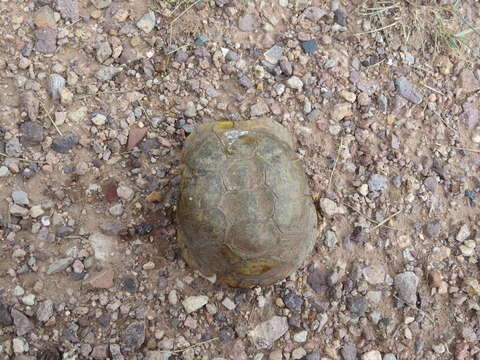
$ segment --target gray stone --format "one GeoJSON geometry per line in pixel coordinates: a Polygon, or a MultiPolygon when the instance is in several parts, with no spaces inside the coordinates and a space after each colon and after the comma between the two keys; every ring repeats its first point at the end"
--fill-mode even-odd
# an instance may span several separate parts
{"type": "Polygon", "coordinates": [[[109,213],[113,216],[118,217],[122,215],[124,211],[123,205],[119,203],[117,204],[116,204],[111,207],[110,206],[109,213]]]}
{"type": "Polygon", "coordinates": [[[418,104],[422,102],[423,98],[423,96],[415,89],[407,78],[403,76],[400,77],[396,79],[395,80],[395,84],[397,91],[398,94],[407,100],[415,104],[418,104]]]}
{"type": "Polygon", "coordinates": [[[57,152],[59,153],[64,154],[68,153],[74,146],[78,144],[79,141],[79,137],[70,133],[68,133],[56,138],[52,143],[52,149],[57,152]]]}
{"type": "Polygon", "coordinates": [[[311,122],[315,122],[320,119],[321,113],[322,112],[318,109],[313,109],[306,117],[307,121],[311,122]]]}
{"type": "Polygon", "coordinates": [[[434,221],[430,221],[425,225],[424,229],[425,235],[426,235],[431,238],[436,238],[441,234],[442,230],[442,226],[441,222],[437,220],[432,220],[434,221]]]}
{"type": "Polygon", "coordinates": [[[327,247],[332,248],[336,246],[337,242],[337,240],[336,235],[334,231],[328,230],[325,234],[324,242],[327,247]]]}
{"type": "Polygon", "coordinates": [[[377,350],[372,350],[362,354],[361,360],[382,360],[382,358],[381,353],[377,350]]]}
{"type": "Polygon", "coordinates": [[[372,191],[383,191],[387,189],[388,189],[388,180],[384,175],[378,174],[374,174],[372,175],[371,175],[368,182],[369,190],[372,191]]]}
{"type": "Polygon", "coordinates": [[[16,309],[12,309],[11,312],[11,316],[12,316],[15,327],[15,329],[17,336],[22,336],[26,335],[34,329],[34,326],[30,319],[24,314],[18,310],[16,309]]]}
{"type": "Polygon", "coordinates": [[[78,20],[79,18],[79,10],[78,1],[76,0],[57,0],[57,9],[60,13],[63,18],[67,20],[69,20],[73,22],[78,20]]]}
{"type": "Polygon", "coordinates": [[[154,28],[156,23],[155,13],[152,11],[148,11],[147,13],[143,15],[141,19],[136,23],[137,27],[146,33],[150,33],[154,28]]]}
{"type": "Polygon", "coordinates": [[[196,116],[197,114],[196,108],[195,105],[196,104],[190,103],[187,106],[187,107],[184,112],[185,117],[190,118],[192,118],[196,116]]]}
{"type": "Polygon", "coordinates": [[[460,115],[460,119],[464,122],[469,130],[473,129],[477,126],[480,121],[480,109],[473,103],[469,102],[465,102],[462,106],[464,112],[460,115]]]}
{"type": "Polygon", "coordinates": [[[39,102],[38,98],[34,95],[33,91],[28,91],[24,93],[23,93],[20,98],[20,106],[22,110],[26,112],[29,119],[33,121],[37,120],[39,109],[40,102],[39,102]]]}
{"type": "Polygon", "coordinates": [[[463,242],[469,238],[471,234],[471,232],[468,224],[463,224],[459,230],[456,236],[456,240],[460,242],[463,242]]]}
{"type": "Polygon", "coordinates": [[[30,146],[34,146],[38,145],[42,142],[44,138],[42,125],[36,121],[29,121],[24,123],[20,126],[21,140],[22,145],[29,147],[30,146]]]}
{"type": "Polygon", "coordinates": [[[320,354],[320,353],[315,351],[313,352],[312,352],[306,355],[305,360],[319,360],[321,359],[320,354]]]}
{"type": "Polygon", "coordinates": [[[330,216],[331,216],[344,213],[343,209],[342,209],[333,201],[327,198],[322,198],[319,203],[322,211],[325,215],[330,216]]]}
{"type": "MultiPolygon", "coordinates": [[[[28,345],[24,340],[23,338],[14,338],[12,342],[12,347],[15,354],[21,354],[28,351],[28,345]]],[[[15,358],[18,359],[18,357],[15,358]]]]}
{"type": "Polygon", "coordinates": [[[158,351],[147,351],[146,354],[146,360],[168,360],[171,358],[172,354],[171,352],[167,351],[162,351],[156,350],[158,351]]]}
{"type": "Polygon", "coordinates": [[[282,46],[278,45],[274,45],[274,46],[264,53],[264,56],[267,61],[272,64],[276,65],[279,61],[283,54],[284,49],[282,46]]]}
{"type": "Polygon", "coordinates": [[[37,310],[36,315],[38,321],[41,322],[46,322],[50,319],[53,314],[53,301],[48,299],[42,302],[41,302],[37,310]]]}
{"type": "Polygon", "coordinates": [[[120,345],[116,344],[110,344],[110,347],[109,347],[112,360],[124,360],[124,356],[122,355],[120,345]]]}
{"type": "Polygon", "coordinates": [[[56,52],[56,45],[57,31],[53,29],[47,28],[43,28],[41,29],[36,29],[34,33],[36,39],[35,46],[35,50],[41,53],[48,54],[56,52]]]}
{"type": "Polygon", "coordinates": [[[108,7],[112,2],[112,0],[90,0],[93,5],[98,9],[103,9],[108,7]]]}
{"type": "Polygon", "coordinates": [[[5,166],[0,166],[0,178],[5,177],[9,175],[10,175],[10,173],[9,169],[5,166]]]}
{"type": "Polygon", "coordinates": [[[49,93],[51,97],[55,100],[60,99],[60,89],[65,88],[66,82],[65,78],[57,74],[51,74],[49,78],[49,85],[48,83],[49,89],[49,93]]]}
{"type": "Polygon", "coordinates": [[[310,40],[302,42],[302,47],[305,53],[307,54],[311,54],[317,51],[319,47],[317,41],[315,40],[310,40]]]}
{"type": "Polygon", "coordinates": [[[356,360],[357,358],[357,349],[355,345],[351,343],[347,343],[342,347],[341,352],[341,353],[343,360],[356,360]]]}
{"type": "Polygon", "coordinates": [[[252,117],[256,117],[261,116],[267,114],[270,110],[268,106],[264,101],[260,100],[255,103],[257,104],[252,105],[250,114],[251,114],[252,117]]]}
{"type": "Polygon", "coordinates": [[[134,322],[129,325],[124,331],[122,335],[122,348],[128,352],[137,350],[141,347],[145,340],[145,322],[134,322]]]}
{"type": "Polygon", "coordinates": [[[15,216],[19,216],[23,217],[28,215],[29,211],[29,210],[19,205],[15,204],[14,204],[9,208],[10,214],[11,214],[15,216]]]}
{"type": "Polygon", "coordinates": [[[21,154],[21,145],[19,139],[16,137],[12,138],[6,142],[5,151],[8,156],[13,157],[19,157],[21,154]]]}
{"type": "Polygon", "coordinates": [[[282,337],[288,330],[288,322],[286,317],[277,316],[273,316],[272,318],[257,325],[254,329],[249,332],[250,337],[255,346],[259,349],[266,349],[271,347],[275,341],[282,337]]]}
{"type": "Polygon", "coordinates": [[[49,275],[57,273],[65,270],[66,269],[73,263],[74,259],[71,257],[66,257],[68,258],[63,258],[56,261],[49,265],[47,271],[47,275],[49,275]]]}
{"type": "Polygon", "coordinates": [[[397,360],[396,356],[394,354],[390,353],[389,354],[385,354],[383,357],[383,360],[397,360]]]}
{"type": "Polygon", "coordinates": [[[240,18],[239,21],[239,25],[238,25],[240,30],[245,32],[254,31],[257,27],[258,26],[256,17],[252,14],[246,14],[240,18]]]}
{"type": "Polygon", "coordinates": [[[106,61],[112,54],[112,49],[108,41],[103,41],[98,44],[96,51],[96,58],[98,62],[102,63],[106,61]]]}
{"type": "Polygon", "coordinates": [[[207,296],[203,295],[198,295],[200,296],[191,296],[182,301],[182,305],[183,305],[187,314],[194,312],[198,310],[208,303],[209,299],[207,296]]]}
{"type": "Polygon", "coordinates": [[[238,78],[240,85],[246,88],[250,88],[253,86],[253,82],[248,76],[244,74],[240,74],[238,77],[238,78]]]}
{"type": "Polygon", "coordinates": [[[35,295],[31,294],[28,294],[22,298],[22,303],[25,305],[29,306],[33,306],[35,303],[35,295]]]}
{"type": "Polygon", "coordinates": [[[375,285],[380,284],[384,282],[386,273],[384,267],[381,265],[371,265],[363,269],[363,274],[366,280],[369,284],[375,285]]]}
{"type": "Polygon", "coordinates": [[[319,7],[313,6],[304,10],[303,15],[304,16],[311,21],[315,23],[328,14],[327,11],[319,7]]]}
{"type": "Polygon", "coordinates": [[[95,360],[104,360],[108,358],[108,346],[106,345],[98,345],[94,347],[92,352],[90,356],[90,358],[92,358],[95,360]]]}
{"type": "Polygon", "coordinates": [[[303,83],[301,79],[295,76],[291,76],[287,81],[287,86],[293,89],[300,90],[302,90],[303,86],[303,83]]]}
{"type": "Polygon", "coordinates": [[[14,190],[11,196],[15,204],[22,205],[27,205],[29,204],[29,200],[28,195],[27,193],[21,190],[14,190]]]}
{"type": "Polygon", "coordinates": [[[415,273],[409,271],[402,273],[395,276],[394,281],[394,286],[397,293],[400,299],[409,304],[415,305],[417,301],[417,289],[419,282],[419,280],[415,273]]]}
{"type": "Polygon", "coordinates": [[[121,70],[122,69],[112,66],[102,66],[95,74],[95,78],[98,80],[103,82],[112,80],[121,70]]]}
{"type": "Polygon", "coordinates": [[[3,327],[10,326],[13,324],[13,320],[11,316],[7,305],[1,302],[0,303],[0,327],[3,327]]]}

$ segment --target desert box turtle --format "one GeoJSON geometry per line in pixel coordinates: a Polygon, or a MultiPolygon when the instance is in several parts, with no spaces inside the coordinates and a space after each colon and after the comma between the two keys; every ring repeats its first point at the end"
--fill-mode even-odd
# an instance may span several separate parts
{"type": "Polygon", "coordinates": [[[292,138],[286,128],[270,118],[260,120],[233,122],[227,121],[203,123],[186,139],[183,151],[184,166],[177,208],[178,225],[177,238],[185,262],[206,276],[216,276],[219,281],[235,287],[244,287],[273,284],[295,272],[313,249],[317,233],[317,216],[303,167],[294,150],[295,146],[292,138]]]}

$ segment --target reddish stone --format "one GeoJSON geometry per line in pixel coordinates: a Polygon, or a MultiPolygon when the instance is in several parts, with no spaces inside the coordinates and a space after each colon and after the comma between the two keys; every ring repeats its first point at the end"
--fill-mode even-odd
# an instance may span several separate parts
{"type": "Polygon", "coordinates": [[[114,271],[111,269],[107,269],[95,275],[88,280],[88,284],[92,286],[93,288],[102,289],[108,289],[113,287],[114,285],[114,271]]]}
{"type": "Polygon", "coordinates": [[[469,358],[469,345],[466,343],[458,343],[460,344],[456,344],[454,354],[454,359],[457,360],[465,360],[469,358]]]}
{"type": "Polygon", "coordinates": [[[131,128],[129,132],[127,147],[127,151],[132,149],[146,136],[147,130],[146,128],[131,128]]]}

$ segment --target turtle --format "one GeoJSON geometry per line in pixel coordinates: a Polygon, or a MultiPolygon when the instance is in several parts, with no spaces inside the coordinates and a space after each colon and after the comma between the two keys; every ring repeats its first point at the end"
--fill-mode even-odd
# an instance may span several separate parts
{"type": "Polygon", "coordinates": [[[283,280],[297,270],[312,252],[318,233],[318,218],[312,195],[302,163],[296,154],[294,139],[283,125],[270,118],[241,121],[216,121],[200,123],[185,140],[182,153],[183,166],[177,203],[177,241],[181,256],[189,266],[208,278],[213,277],[221,283],[233,287],[267,286],[283,280]]]}

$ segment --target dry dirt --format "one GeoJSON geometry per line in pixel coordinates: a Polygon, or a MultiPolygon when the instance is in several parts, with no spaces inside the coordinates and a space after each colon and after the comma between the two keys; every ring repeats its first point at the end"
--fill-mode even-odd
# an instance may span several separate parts
{"type": "MultiPolygon", "coordinates": [[[[376,31],[381,24],[359,11],[365,7],[389,7],[387,2],[291,0],[243,1],[0,0],[0,359],[252,359],[259,360],[304,359],[309,360],[480,359],[480,291],[477,247],[480,243],[480,66],[477,58],[467,52],[460,56],[427,35],[408,42],[402,33],[408,23],[376,31]],[[195,125],[204,121],[245,120],[261,116],[273,117],[293,133],[314,195],[322,226],[314,252],[298,272],[274,286],[251,289],[232,289],[215,284],[189,269],[181,259],[175,241],[175,206],[180,177],[182,144],[195,125]],[[272,46],[284,52],[272,57],[272,46]]],[[[466,0],[458,6],[462,21],[448,20],[455,33],[480,25],[480,3],[466,0]]],[[[452,5],[447,1],[391,4],[441,10],[452,5]]],[[[470,30],[467,36],[478,49],[479,32],[470,30]]]]}

